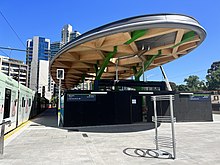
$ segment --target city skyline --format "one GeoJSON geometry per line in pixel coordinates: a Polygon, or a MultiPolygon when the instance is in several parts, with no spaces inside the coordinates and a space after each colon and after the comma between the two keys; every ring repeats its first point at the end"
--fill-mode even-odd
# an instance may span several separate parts
{"type": "MultiPolygon", "coordinates": [[[[6,10],[9,6],[9,2],[3,1],[2,4],[1,11],[19,35],[23,43],[25,37],[30,38],[36,34],[43,37],[50,38],[52,42],[60,40],[60,31],[65,24],[72,24],[73,28],[83,33],[92,29],[108,23],[110,22],[129,17],[146,14],[167,13],[177,13],[191,16],[198,20],[202,26],[207,30],[207,37],[203,43],[198,48],[182,58],[179,59],[165,65],[164,68],[167,74],[169,80],[179,84],[183,83],[184,78],[194,74],[199,76],[201,80],[204,80],[208,70],[211,66],[212,62],[219,61],[219,57],[218,53],[219,48],[216,41],[220,34],[218,33],[216,24],[219,24],[218,15],[218,10],[219,2],[215,1],[209,4],[202,4],[198,7],[199,0],[192,2],[187,0],[183,2],[177,2],[173,1],[165,2],[161,1],[155,2],[151,2],[139,1],[141,5],[137,8],[133,6],[138,5],[134,2],[126,3],[128,1],[120,1],[118,6],[114,6],[114,1],[106,2],[97,1],[89,3],[86,1],[77,2],[78,6],[83,6],[86,12],[80,12],[81,10],[77,8],[73,10],[70,10],[70,5],[63,9],[60,5],[53,4],[54,9],[51,8],[52,16],[47,16],[43,17],[44,12],[39,15],[33,14],[34,20],[29,20],[28,24],[29,30],[20,23],[25,19],[24,14],[18,13],[18,9],[15,8],[17,2],[9,7],[15,9],[10,13],[6,10]],[[103,6],[114,7],[116,12],[105,12],[106,8],[103,6]],[[38,23],[47,21],[48,21],[42,28],[38,23]],[[59,7],[62,15],[55,13],[59,7]],[[19,15],[17,20],[14,19],[17,13],[19,15]],[[119,7],[124,5],[124,9],[119,7]],[[90,8],[97,9],[92,11],[90,8]],[[149,6],[153,6],[150,9],[149,6]]],[[[8,26],[5,20],[1,16],[0,20],[3,26],[2,26],[1,32],[4,39],[8,33],[9,37],[6,41],[0,40],[1,46],[7,47],[9,46],[13,48],[19,48],[23,49],[20,41],[16,37],[8,26]],[[7,33],[3,35],[2,31],[7,31],[7,33]],[[14,41],[10,41],[12,37],[14,41]]],[[[162,80],[162,76],[158,67],[156,69],[145,72],[145,79],[152,80],[162,80]]],[[[12,56],[12,58],[17,58],[23,60],[21,53],[13,51],[8,51],[2,50],[7,54],[12,56]]],[[[49,4],[46,2],[42,9],[42,11],[47,8],[49,4]]],[[[39,2],[34,2],[35,8],[39,8],[39,2]]],[[[22,9],[27,9],[26,5],[18,7],[22,9]]],[[[4,55],[1,50],[0,54],[4,55]]],[[[70,1],[68,4],[74,3],[70,1]]]]}

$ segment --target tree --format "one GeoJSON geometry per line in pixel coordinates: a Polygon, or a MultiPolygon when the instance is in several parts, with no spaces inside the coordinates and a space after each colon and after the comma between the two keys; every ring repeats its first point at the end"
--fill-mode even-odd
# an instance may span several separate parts
{"type": "Polygon", "coordinates": [[[53,96],[50,101],[50,103],[54,106],[56,106],[57,102],[57,97],[55,96],[53,96]]]}
{"type": "Polygon", "coordinates": [[[193,75],[189,76],[190,77],[184,79],[184,82],[186,82],[186,86],[188,87],[190,91],[197,91],[202,90],[204,89],[204,85],[205,85],[204,81],[200,81],[198,76],[194,75],[193,75]]]}
{"type": "Polygon", "coordinates": [[[173,82],[169,82],[171,87],[173,91],[176,91],[177,89],[177,85],[173,82]]]}
{"type": "Polygon", "coordinates": [[[209,69],[208,71],[208,75],[206,76],[207,82],[207,86],[209,90],[220,90],[220,67],[213,69],[209,69]]]}
{"type": "Polygon", "coordinates": [[[178,91],[189,91],[189,89],[187,85],[186,85],[180,84],[182,85],[178,85],[177,88],[178,91]]]}

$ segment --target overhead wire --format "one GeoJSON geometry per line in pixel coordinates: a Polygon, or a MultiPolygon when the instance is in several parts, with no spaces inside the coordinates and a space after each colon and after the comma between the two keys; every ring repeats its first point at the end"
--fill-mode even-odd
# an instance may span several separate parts
{"type": "Polygon", "coordinates": [[[5,56],[9,57],[9,55],[0,49],[0,50],[5,56]]]}
{"type": "Polygon", "coordinates": [[[172,76],[168,78],[173,79],[180,77],[190,75],[197,73],[204,72],[202,71],[207,71],[207,69],[201,69],[203,70],[193,71],[195,72],[190,72],[188,73],[175,76],[172,77],[172,76]]]}
{"type": "Polygon", "coordinates": [[[23,46],[26,48],[25,44],[24,43],[21,39],[18,34],[11,25],[7,19],[3,14],[1,10],[0,13],[8,25],[14,33],[23,46]]]}
{"type": "MultiPolygon", "coordinates": [[[[18,34],[15,30],[11,25],[7,19],[2,12],[1,10],[0,12],[1,16],[2,16],[10,28],[14,33],[22,45],[24,46],[25,50],[19,49],[10,48],[0,47],[0,52],[1,50],[3,52],[1,49],[7,49],[13,51],[11,50],[22,51],[26,51],[27,53],[26,47],[24,43],[21,39],[18,34]]],[[[46,78],[42,75],[41,75],[44,80],[46,80],[46,78]]],[[[36,64],[34,65],[38,65],[36,61],[32,61],[36,64]]],[[[5,52],[4,54],[6,54],[5,52]]]]}
{"type": "MultiPolygon", "coordinates": [[[[204,69],[196,71],[192,72],[189,72],[184,74],[172,76],[169,76],[169,79],[173,79],[184,76],[191,75],[195,73],[204,72],[202,71],[206,71],[209,69],[204,69]]],[[[154,74],[152,75],[148,77],[156,77],[160,75],[161,74],[154,74]]],[[[203,77],[204,77],[204,76],[203,75],[203,77]]]]}

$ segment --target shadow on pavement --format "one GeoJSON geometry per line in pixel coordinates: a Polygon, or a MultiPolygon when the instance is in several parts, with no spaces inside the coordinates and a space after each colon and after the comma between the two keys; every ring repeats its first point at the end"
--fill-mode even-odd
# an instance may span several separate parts
{"type": "Polygon", "coordinates": [[[54,127],[58,128],[57,123],[57,113],[55,108],[52,108],[48,109],[43,112],[34,118],[30,120],[35,123],[37,124],[33,124],[30,126],[37,126],[42,125],[48,127],[54,127]]]}
{"type": "Polygon", "coordinates": [[[104,133],[117,133],[134,132],[150,130],[155,128],[155,127],[154,123],[149,123],[145,122],[139,123],[130,124],[116,125],[110,125],[96,126],[92,126],[74,127],[58,127],[57,124],[57,117],[56,110],[55,108],[51,108],[46,110],[35,118],[31,120],[33,122],[37,124],[31,124],[31,126],[37,126],[42,125],[48,127],[53,127],[67,130],[69,132],[85,132],[104,133]]]}
{"type": "Polygon", "coordinates": [[[76,131],[83,132],[87,132],[104,133],[119,133],[134,132],[150,130],[155,128],[155,127],[154,123],[150,123],[142,122],[143,123],[132,124],[114,125],[95,126],[79,127],[67,127],[63,128],[66,129],[70,132],[76,131]]]}
{"type": "Polygon", "coordinates": [[[154,149],[138,148],[127,148],[123,150],[123,152],[126,156],[127,155],[131,157],[138,157],[151,158],[166,159],[172,159],[172,154],[166,151],[160,150],[161,151],[154,149]]]}

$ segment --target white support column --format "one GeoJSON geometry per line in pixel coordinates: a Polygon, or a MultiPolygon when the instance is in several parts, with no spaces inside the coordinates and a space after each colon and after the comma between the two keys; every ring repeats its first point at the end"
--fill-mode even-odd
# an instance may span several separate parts
{"type": "Polygon", "coordinates": [[[170,107],[170,113],[171,121],[172,133],[172,137],[173,151],[173,157],[175,160],[176,156],[176,148],[175,137],[174,124],[174,120],[173,105],[173,98],[171,97],[175,97],[173,95],[169,95],[170,107]]]}
{"type": "Polygon", "coordinates": [[[144,69],[144,61],[142,61],[142,65],[143,75],[143,82],[145,78],[144,73],[145,72],[144,69]]]}
{"type": "Polygon", "coordinates": [[[118,81],[118,67],[119,57],[116,61],[116,81],[118,81]]]}
{"type": "Polygon", "coordinates": [[[165,80],[165,81],[168,91],[172,91],[172,88],[171,87],[168,79],[162,66],[160,66],[161,71],[165,80]]]}
{"type": "Polygon", "coordinates": [[[158,132],[157,117],[157,111],[156,100],[156,96],[152,96],[153,98],[154,111],[154,115],[155,129],[155,138],[156,150],[159,150],[158,143],[158,132]]]}

